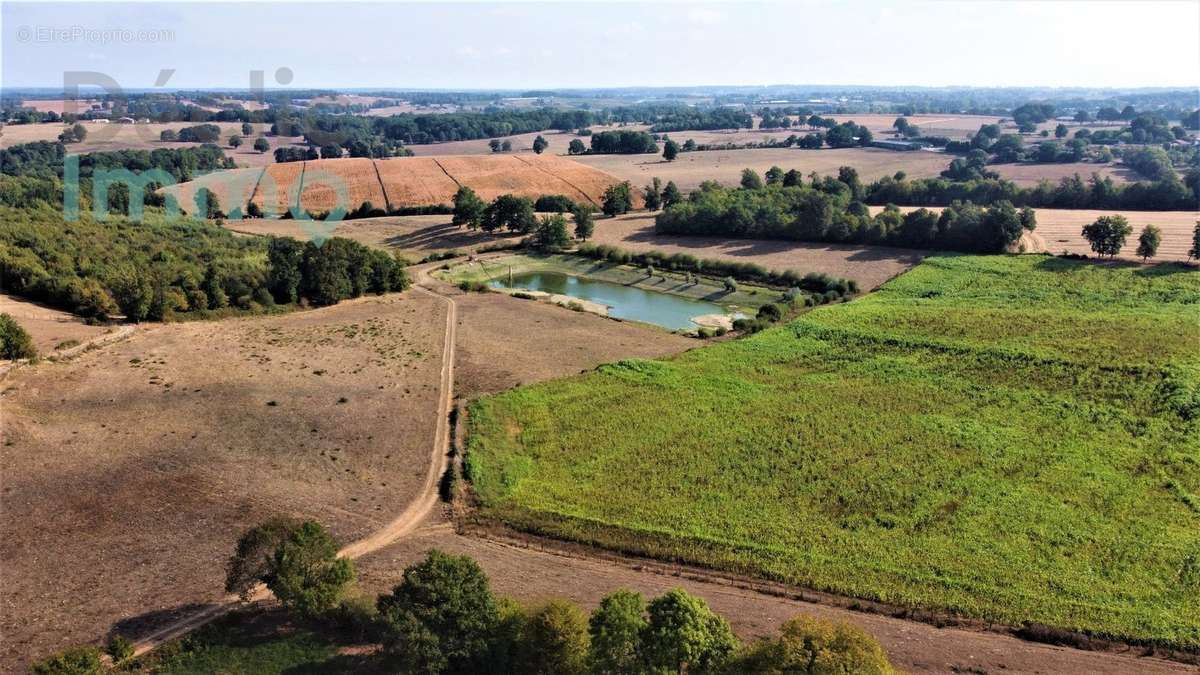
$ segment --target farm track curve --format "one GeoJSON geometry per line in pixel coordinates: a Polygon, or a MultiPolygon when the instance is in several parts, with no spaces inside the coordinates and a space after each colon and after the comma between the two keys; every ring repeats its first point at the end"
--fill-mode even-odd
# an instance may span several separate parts
{"type": "MultiPolygon", "coordinates": [[[[421,284],[437,284],[428,275],[428,270],[442,262],[420,266],[415,271],[414,290],[443,299],[447,304],[446,323],[443,346],[437,414],[437,424],[431,449],[430,464],[420,494],[395,518],[373,533],[342,548],[338,553],[339,557],[356,558],[379,550],[411,533],[431,512],[439,499],[438,486],[440,478],[447,469],[449,447],[449,412],[452,399],[457,320],[457,307],[453,298],[434,291],[421,284]]],[[[134,643],[134,656],[148,652],[168,641],[182,636],[229,612],[242,603],[240,596],[231,594],[212,605],[160,628],[134,643]]],[[[262,584],[251,590],[248,600],[252,602],[268,599],[270,593],[262,584]]]]}

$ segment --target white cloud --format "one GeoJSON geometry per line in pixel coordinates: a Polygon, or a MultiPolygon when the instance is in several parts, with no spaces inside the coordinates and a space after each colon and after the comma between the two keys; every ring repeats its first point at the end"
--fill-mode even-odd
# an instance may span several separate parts
{"type": "Polygon", "coordinates": [[[724,15],[719,11],[711,9],[701,8],[697,8],[689,11],[687,17],[690,22],[703,25],[715,25],[719,23],[724,19],[724,15]]]}

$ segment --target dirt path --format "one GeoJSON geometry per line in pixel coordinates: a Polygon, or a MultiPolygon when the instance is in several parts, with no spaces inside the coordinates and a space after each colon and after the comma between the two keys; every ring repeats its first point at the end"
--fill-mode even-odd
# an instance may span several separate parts
{"type": "MultiPolygon", "coordinates": [[[[438,284],[428,274],[429,270],[444,263],[438,262],[415,268],[414,290],[444,300],[447,304],[437,416],[438,420],[431,449],[431,463],[419,496],[394,519],[375,532],[342,548],[338,557],[357,558],[376,551],[396,542],[414,530],[433,510],[439,500],[438,483],[447,468],[450,436],[449,412],[453,396],[454,366],[457,320],[457,308],[454,298],[431,290],[426,285],[432,286],[438,284]]],[[[238,595],[227,595],[218,602],[195,613],[163,627],[145,636],[134,644],[134,656],[141,655],[168,641],[178,638],[221,616],[242,603],[238,595]]],[[[267,599],[270,594],[264,586],[260,585],[251,592],[251,602],[267,599]]]]}

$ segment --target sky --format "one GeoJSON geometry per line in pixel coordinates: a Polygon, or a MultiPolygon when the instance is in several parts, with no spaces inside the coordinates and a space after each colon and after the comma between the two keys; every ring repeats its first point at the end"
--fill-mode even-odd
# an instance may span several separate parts
{"type": "Polygon", "coordinates": [[[251,70],[264,70],[266,87],[506,89],[795,84],[940,86],[1200,87],[1200,0],[1122,2],[1118,1],[859,0],[855,2],[704,3],[567,2],[551,3],[308,3],[302,2],[184,3],[27,3],[3,1],[0,7],[0,87],[61,87],[66,71],[102,72],[124,88],[248,88],[251,70]]]}

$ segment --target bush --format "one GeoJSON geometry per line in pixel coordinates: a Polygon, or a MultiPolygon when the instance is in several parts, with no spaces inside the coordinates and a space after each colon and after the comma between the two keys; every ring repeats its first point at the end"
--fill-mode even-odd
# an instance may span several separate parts
{"type": "Polygon", "coordinates": [[[11,360],[36,358],[37,353],[31,337],[11,316],[5,313],[0,313],[0,358],[11,360]]]}
{"type": "Polygon", "coordinates": [[[34,675],[97,675],[104,672],[104,668],[99,649],[90,646],[71,648],[31,665],[30,672],[34,675]]]}
{"type": "Polygon", "coordinates": [[[107,642],[105,651],[112,659],[115,664],[119,665],[134,655],[134,648],[133,644],[130,640],[119,634],[113,634],[107,642]]]}
{"type": "Polygon", "coordinates": [[[777,322],[783,318],[783,312],[779,306],[772,303],[768,303],[759,308],[756,318],[771,323],[777,322]]]}
{"type": "Polygon", "coordinates": [[[490,289],[486,283],[481,281],[475,281],[463,280],[458,285],[459,289],[465,292],[488,292],[490,289]]]}
{"type": "Polygon", "coordinates": [[[802,616],[784,622],[780,638],[761,642],[748,649],[730,664],[729,672],[751,672],[762,675],[848,673],[867,675],[888,675],[895,672],[878,642],[859,627],[847,622],[834,622],[802,616]]]}
{"type": "Polygon", "coordinates": [[[565,675],[583,674],[586,669],[589,647],[588,618],[576,605],[564,600],[551,600],[530,612],[524,623],[518,650],[518,668],[513,672],[565,675]]]}

